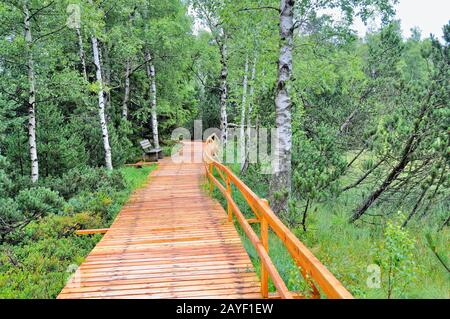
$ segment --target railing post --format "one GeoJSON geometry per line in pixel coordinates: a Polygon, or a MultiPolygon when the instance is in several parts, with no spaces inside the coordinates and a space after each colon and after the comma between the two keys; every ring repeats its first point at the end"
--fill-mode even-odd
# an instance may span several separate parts
{"type": "MultiPolygon", "coordinates": [[[[265,217],[264,213],[261,212],[260,232],[261,240],[262,243],[267,253],[269,252],[268,235],[268,222],[266,218],[265,217]]],[[[261,293],[263,298],[268,298],[268,281],[269,277],[268,272],[264,264],[262,262],[261,265],[261,293]]],[[[265,205],[269,205],[267,200],[266,199],[262,199],[265,205]]]]}
{"type": "Polygon", "coordinates": [[[214,185],[213,182],[212,178],[213,172],[213,163],[210,163],[209,166],[209,172],[208,176],[210,184],[209,187],[210,196],[212,194],[214,185]]]}
{"type": "MultiPolygon", "coordinates": [[[[230,204],[227,199],[227,203],[228,221],[231,222],[232,222],[232,208],[230,204]]],[[[230,196],[230,197],[232,196],[231,183],[229,176],[227,176],[226,184],[227,188],[227,192],[230,196]]]]}

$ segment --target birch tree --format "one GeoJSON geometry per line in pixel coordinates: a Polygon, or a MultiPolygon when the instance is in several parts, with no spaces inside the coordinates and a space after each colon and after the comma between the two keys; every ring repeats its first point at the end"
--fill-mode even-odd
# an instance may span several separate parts
{"type": "Polygon", "coordinates": [[[28,110],[28,128],[29,148],[31,164],[31,178],[33,183],[37,182],[39,177],[39,165],[37,152],[36,133],[36,83],[33,57],[32,52],[32,48],[33,42],[31,26],[31,17],[27,1],[26,3],[25,1],[23,6],[24,18],[24,31],[28,63],[28,83],[29,87],[28,110]]]}
{"type": "MultiPolygon", "coordinates": [[[[106,96],[101,65],[101,60],[99,44],[97,38],[93,32],[91,36],[92,48],[93,54],[93,58],[96,71],[96,78],[98,86],[98,112],[102,134],[105,162],[107,169],[112,170],[113,168],[112,162],[111,149],[109,140],[109,136],[107,123],[105,114],[106,96]]],[[[88,1],[92,4],[92,0],[88,1]]]]}
{"type": "Polygon", "coordinates": [[[245,125],[246,105],[247,98],[248,76],[248,71],[249,65],[248,56],[247,54],[245,62],[242,89],[242,97],[241,108],[240,131],[240,166],[241,172],[245,166],[246,158],[246,146],[245,125]]]}
{"type": "Polygon", "coordinates": [[[255,53],[255,56],[252,65],[251,78],[250,82],[249,99],[247,113],[247,121],[246,134],[245,153],[244,164],[241,168],[241,172],[245,171],[248,166],[249,159],[250,155],[250,143],[251,139],[252,123],[251,118],[253,113],[254,99],[256,72],[256,68],[257,58],[255,53]]]}
{"type": "Polygon", "coordinates": [[[99,86],[98,91],[98,107],[99,117],[102,134],[103,143],[106,167],[111,170],[113,169],[112,162],[111,152],[111,148],[109,142],[109,136],[107,124],[105,114],[105,94],[100,61],[99,52],[98,42],[96,36],[91,37],[94,63],[96,70],[96,76],[97,82],[99,86]]]}
{"type": "Polygon", "coordinates": [[[87,81],[88,80],[87,73],[86,62],[85,57],[85,53],[83,39],[81,28],[80,24],[79,26],[78,24],[76,27],[76,32],[78,40],[79,50],[79,56],[82,69],[83,78],[87,81]]]}
{"type": "MultiPolygon", "coordinates": [[[[124,88],[124,95],[122,107],[122,117],[123,119],[127,119],[128,115],[128,106],[130,98],[130,77],[132,73],[132,57],[128,54],[126,55],[128,55],[126,59],[125,68],[124,83],[125,81],[124,88]]],[[[135,6],[133,10],[128,16],[128,19],[126,29],[126,33],[129,39],[132,37],[132,33],[133,21],[136,8],[135,6]]]]}
{"type": "Polygon", "coordinates": [[[220,49],[221,62],[222,68],[221,67],[220,81],[221,83],[220,88],[221,92],[220,99],[220,118],[221,120],[220,127],[222,134],[221,138],[225,148],[226,147],[228,138],[228,118],[227,111],[228,89],[228,85],[227,81],[228,77],[228,58],[227,45],[226,41],[227,37],[225,32],[222,27],[220,30],[221,37],[216,39],[220,49]]]}
{"type": "Polygon", "coordinates": [[[131,63],[129,57],[126,62],[125,69],[125,74],[124,79],[125,77],[124,91],[124,95],[122,107],[122,115],[123,119],[127,119],[128,115],[128,105],[130,97],[130,83],[131,63]]]}
{"type": "Polygon", "coordinates": [[[158,127],[157,110],[157,102],[156,79],[156,74],[155,67],[153,63],[152,56],[149,50],[146,48],[144,53],[145,57],[147,76],[149,80],[150,84],[150,97],[151,113],[152,133],[153,137],[154,147],[158,149],[160,148],[159,141],[158,127]]]}
{"type": "Polygon", "coordinates": [[[227,31],[224,26],[224,22],[221,18],[221,14],[222,10],[225,10],[224,3],[216,0],[212,0],[204,1],[196,0],[192,2],[198,16],[211,32],[220,52],[220,62],[221,66],[220,77],[220,121],[221,139],[224,147],[226,147],[228,136],[228,116],[227,112],[228,94],[228,36],[227,31]]]}
{"type": "Polygon", "coordinates": [[[294,25],[294,0],[280,0],[280,50],[278,62],[278,75],[276,87],[275,107],[276,115],[276,136],[274,152],[275,157],[274,164],[274,170],[271,181],[272,200],[271,205],[275,212],[279,213],[287,210],[289,195],[291,191],[291,158],[292,138],[291,115],[291,101],[289,89],[292,72],[293,39],[294,25]]]}

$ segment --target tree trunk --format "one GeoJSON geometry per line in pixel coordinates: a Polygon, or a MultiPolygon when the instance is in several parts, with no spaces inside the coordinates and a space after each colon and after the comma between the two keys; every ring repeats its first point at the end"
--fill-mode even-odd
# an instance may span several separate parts
{"type": "MultiPolygon", "coordinates": [[[[128,105],[130,97],[130,77],[132,72],[131,69],[131,59],[129,56],[126,61],[125,70],[125,81],[124,96],[122,110],[122,118],[126,120],[128,116],[128,105]]],[[[132,35],[132,27],[134,16],[134,11],[133,12],[129,14],[128,21],[128,31],[127,33],[130,38],[132,35]]],[[[134,10],[136,9],[136,7],[135,6],[134,10]]]]}
{"type": "Polygon", "coordinates": [[[147,74],[150,82],[151,116],[152,124],[152,128],[154,147],[158,148],[160,147],[159,142],[158,125],[157,112],[156,108],[157,108],[156,76],[155,68],[152,59],[151,53],[147,49],[145,52],[145,58],[147,70],[147,74]]]}
{"type": "Polygon", "coordinates": [[[94,63],[96,68],[96,78],[99,85],[98,99],[99,111],[99,115],[102,133],[104,149],[105,153],[105,162],[107,169],[112,170],[113,168],[112,164],[111,149],[109,142],[109,136],[107,124],[105,114],[105,95],[100,58],[100,53],[98,45],[98,41],[96,37],[92,35],[91,39],[94,59],[94,63]]]}
{"type": "Polygon", "coordinates": [[[423,199],[433,183],[435,178],[433,178],[429,185],[430,186],[425,187],[422,192],[419,198],[414,206],[412,210],[402,225],[402,228],[405,228],[408,224],[412,218],[416,213],[423,199]]]}
{"type": "Polygon", "coordinates": [[[244,72],[243,84],[242,103],[241,109],[240,132],[240,167],[241,171],[242,171],[245,165],[246,153],[245,124],[246,104],[247,97],[248,75],[248,55],[246,58],[244,72]]]}
{"type": "Polygon", "coordinates": [[[291,157],[292,139],[291,116],[291,100],[289,94],[289,83],[292,73],[293,29],[294,31],[293,15],[295,0],[280,0],[280,29],[281,45],[278,64],[278,76],[276,90],[275,106],[276,112],[276,138],[274,152],[275,157],[273,165],[273,173],[271,181],[271,201],[273,209],[277,214],[288,210],[288,201],[291,190],[291,157]]]}
{"type": "Polygon", "coordinates": [[[353,119],[356,115],[358,112],[358,108],[356,108],[346,119],[344,123],[340,126],[339,133],[344,133],[350,125],[353,119]]]}
{"type": "Polygon", "coordinates": [[[408,164],[410,160],[410,155],[412,150],[412,146],[414,141],[415,134],[412,134],[407,143],[402,153],[402,157],[396,166],[392,169],[390,173],[378,189],[375,190],[354,212],[350,220],[351,224],[352,223],[359,219],[379,196],[388,188],[391,184],[403,171],[408,164]]]}
{"type": "Polygon", "coordinates": [[[310,201],[308,198],[305,205],[305,209],[304,210],[301,224],[304,232],[308,231],[307,230],[306,223],[308,211],[309,206],[310,202],[310,201]]]}
{"type": "Polygon", "coordinates": [[[123,103],[122,110],[122,115],[123,119],[127,119],[128,115],[128,106],[130,94],[130,81],[131,63],[129,57],[126,62],[125,75],[125,87],[123,103]]]}
{"type": "Polygon", "coordinates": [[[32,54],[32,38],[30,12],[26,3],[25,3],[23,7],[25,16],[24,17],[25,39],[27,51],[28,59],[28,74],[29,90],[28,111],[29,115],[28,124],[29,148],[31,163],[31,178],[33,183],[37,182],[39,178],[39,166],[37,154],[36,131],[36,82],[34,70],[34,62],[32,54]]]}
{"type": "MultiPolygon", "coordinates": [[[[389,174],[379,188],[374,191],[354,212],[349,222],[352,223],[359,219],[367,210],[391,184],[403,171],[410,162],[411,155],[414,151],[415,147],[420,143],[421,138],[418,134],[422,120],[423,120],[428,109],[427,104],[424,104],[415,122],[413,130],[406,143],[402,151],[400,159],[396,166],[394,166],[389,174]]],[[[432,94],[429,94],[426,102],[424,103],[429,103],[432,94]]]]}
{"type": "Polygon", "coordinates": [[[79,45],[79,53],[80,61],[82,66],[82,70],[83,76],[86,81],[88,80],[87,73],[85,57],[84,49],[83,40],[81,32],[81,28],[78,26],[76,29],[79,45]]]}
{"type": "Polygon", "coordinates": [[[371,174],[385,161],[385,158],[384,158],[380,160],[374,165],[374,166],[361,176],[358,180],[351,184],[345,187],[341,190],[341,194],[343,192],[349,191],[348,190],[356,187],[360,184],[371,174]]]}
{"type": "Polygon", "coordinates": [[[227,51],[226,36],[222,28],[221,34],[222,32],[222,40],[219,44],[221,57],[220,61],[222,66],[220,78],[221,85],[220,86],[221,91],[220,102],[220,110],[221,120],[220,127],[222,135],[221,137],[222,141],[224,147],[226,147],[228,136],[228,129],[227,110],[228,88],[227,79],[228,75],[228,71],[227,60],[228,62],[227,51]]]}
{"type": "Polygon", "coordinates": [[[251,78],[249,96],[249,100],[247,114],[247,119],[246,140],[247,142],[245,148],[246,146],[245,153],[245,162],[244,166],[241,170],[241,172],[244,172],[247,168],[249,163],[250,157],[249,159],[250,154],[251,128],[251,116],[253,111],[254,95],[255,82],[256,72],[256,65],[257,59],[256,54],[252,65],[251,78]]]}
{"type": "Polygon", "coordinates": [[[109,54],[109,50],[106,44],[102,43],[101,44],[99,48],[100,62],[100,63],[103,67],[102,69],[104,72],[102,76],[104,88],[105,98],[105,107],[106,117],[108,121],[109,119],[110,113],[108,113],[111,109],[111,94],[110,90],[106,90],[106,88],[110,86],[111,80],[111,63],[109,54]]]}

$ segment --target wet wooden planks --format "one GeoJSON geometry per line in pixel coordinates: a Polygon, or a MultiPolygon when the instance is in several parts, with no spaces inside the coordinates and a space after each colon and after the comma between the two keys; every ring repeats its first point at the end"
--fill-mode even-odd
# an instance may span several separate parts
{"type": "MultiPolygon", "coordinates": [[[[161,161],[158,169],[151,173],[149,184],[133,194],[105,235],[70,279],[57,298],[260,298],[260,284],[249,258],[233,225],[227,221],[227,215],[221,206],[210,198],[201,188],[204,172],[203,163],[176,163],[168,158],[161,161]]],[[[187,155],[201,154],[201,143],[185,142],[182,151],[187,155]]]]}

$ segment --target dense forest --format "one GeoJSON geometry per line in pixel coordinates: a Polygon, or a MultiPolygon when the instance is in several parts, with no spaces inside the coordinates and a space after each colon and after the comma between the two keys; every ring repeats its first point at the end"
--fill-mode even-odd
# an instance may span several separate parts
{"type": "MultiPolygon", "coordinates": [[[[155,166],[139,169],[123,166],[141,160],[140,140],[147,139],[169,156],[177,143],[171,139],[173,130],[183,126],[192,132],[195,120],[201,120],[203,128],[219,127],[224,148],[240,146],[239,162],[228,164],[259,196],[269,198],[271,207],[356,298],[448,298],[450,280],[448,255],[450,208],[449,173],[450,155],[450,23],[443,26],[444,38],[423,34],[416,28],[408,39],[402,36],[400,21],[395,20],[395,0],[132,0],[0,0],[0,298],[55,298],[70,274],[70,268],[79,264],[100,239],[99,235],[83,237],[73,235],[76,229],[108,227],[133,189],[140,187],[155,166]],[[261,128],[277,128],[274,153],[279,159],[279,170],[274,174],[263,173],[265,163],[248,161],[252,132],[261,128]],[[362,39],[353,28],[354,20],[379,21],[362,39]],[[375,287],[370,284],[374,264],[381,270],[381,283],[375,287]],[[237,134],[228,134],[231,127],[237,134]]],[[[291,286],[296,289],[296,279],[283,251],[275,248],[270,251],[291,286]]]]}

